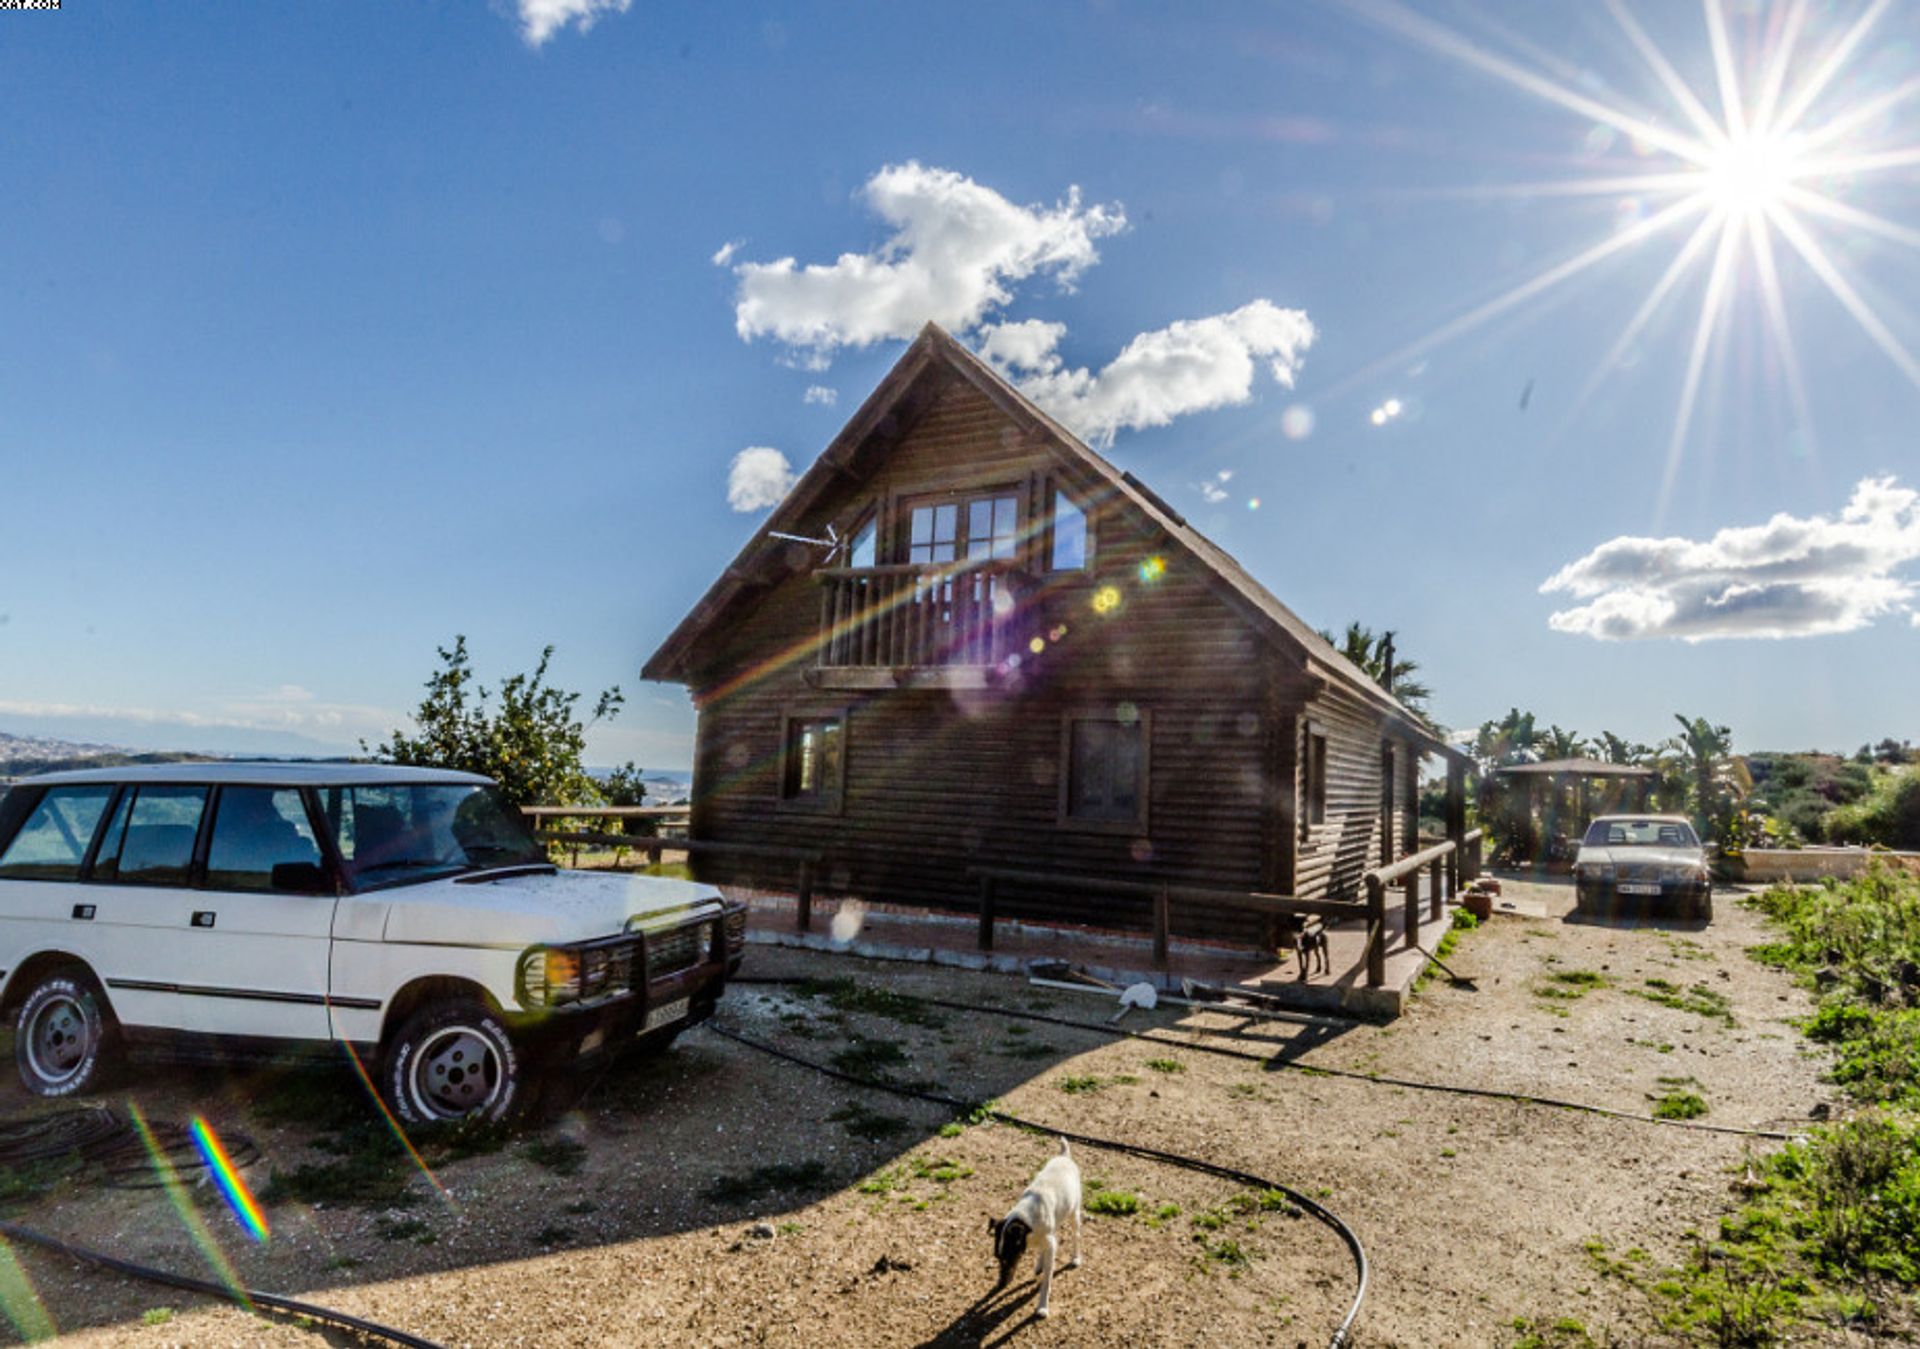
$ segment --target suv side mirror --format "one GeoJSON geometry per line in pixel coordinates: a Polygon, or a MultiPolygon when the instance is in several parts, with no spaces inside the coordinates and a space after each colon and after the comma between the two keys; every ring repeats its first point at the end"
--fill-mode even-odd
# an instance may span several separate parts
{"type": "Polygon", "coordinates": [[[321,866],[311,862],[290,862],[276,864],[271,868],[270,885],[273,890],[292,893],[316,895],[330,893],[332,888],[325,871],[321,866]]]}

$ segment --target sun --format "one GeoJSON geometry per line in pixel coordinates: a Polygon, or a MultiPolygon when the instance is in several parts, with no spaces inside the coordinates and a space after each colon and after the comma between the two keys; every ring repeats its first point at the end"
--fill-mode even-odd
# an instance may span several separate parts
{"type": "Polygon", "coordinates": [[[1605,0],[1604,9],[1642,64],[1648,90],[1659,90],[1663,106],[1640,107],[1577,75],[1575,64],[1488,23],[1479,24],[1514,54],[1469,38],[1401,0],[1343,0],[1348,10],[1398,35],[1583,119],[1607,141],[1627,137],[1638,162],[1613,161],[1606,173],[1444,191],[1441,195],[1532,200],[1588,196],[1616,198],[1623,224],[1368,368],[1383,369],[1507,313],[1607,261],[1677,235],[1676,252],[1573,404],[1577,413],[1697,271],[1708,273],[1687,356],[1660,495],[1663,511],[1690,433],[1710,351],[1720,342],[1736,294],[1757,299],[1778,371],[1801,429],[1811,434],[1811,416],[1782,278],[1782,264],[1795,262],[1819,281],[1880,351],[1918,387],[1920,363],[1849,275],[1864,237],[1920,251],[1920,230],[1860,205],[1868,183],[1888,173],[1910,182],[1920,165],[1920,145],[1909,139],[1911,104],[1920,100],[1920,73],[1898,79],[1868,40],[1896,0],[1865,0],[1848,20],[1811,0],[1740,6],[1730,24],[1727,0],[1700,0],[1714,87],[1695,88],[1622,0],[1605,0]],[[1821,230],[1836,233],[1846,248],[1831,248],[1821,230]]]}
{"type": "Polygon", "coordinates": [[[1789,139],[1764,132],[1754,132],[1712,150],[1702,172],[1700,191],[1716,211],[1730,216],[1749,217],[1766,214],[1786,205],[1802,167],[1789,139]]]}

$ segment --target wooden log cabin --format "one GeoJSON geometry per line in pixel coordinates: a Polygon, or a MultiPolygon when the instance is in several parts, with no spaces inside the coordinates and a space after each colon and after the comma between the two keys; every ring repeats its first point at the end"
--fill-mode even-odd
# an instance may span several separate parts
{"type": "MultiPolygon", "coordinates": [[[[820,850],[824,888],[874,901],[970,912],[978,903],[971,865],[1315,898],[1359,898],[1363,872],[1415,849],[1420,759],[1447,749],[1420,720],[1346,659],[1148,486],[1094,452],[943,331],[930,324],[643,669],[644,678],[687,684],[697,709],[692,838],[820,850]]],[[[1017,884],[999,889],[999,914],[1118,928],[1145,928],[1150,899],[1017,884]]],[[[1258,923],[1241,910],[1181,915],[1181,933],[1253,941],[1258,923]]],[[[746,861],[724,855],[699,858],[701,874],[716,881],[745,880],[746,861]]]]}

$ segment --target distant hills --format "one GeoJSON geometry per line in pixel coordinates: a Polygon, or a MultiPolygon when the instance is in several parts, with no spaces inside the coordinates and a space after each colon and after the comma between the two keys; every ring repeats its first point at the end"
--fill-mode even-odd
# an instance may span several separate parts
{"type": "Polygon", "coordinates": [[[0,733],[0,779],[78,768],[123,766],[130,764],[209,761],[216,756],[180,752],[138,751],[112,745],[0,733]]]}

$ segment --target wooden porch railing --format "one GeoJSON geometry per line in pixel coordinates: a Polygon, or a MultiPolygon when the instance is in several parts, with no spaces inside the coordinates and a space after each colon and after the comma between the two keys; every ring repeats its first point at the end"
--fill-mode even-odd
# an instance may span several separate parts
{"type": "Polygon", "coordinates": [[[1430,917],[1436,920],[1442,916],[1444,901],[1456,892],[1463,878],[1469,881],[1479,875],[1482,830],[1476,829],[1465,833],[1458,844],[1450,838],[1364,874],[1368,927],[1366,953],[1369,987],[1377,987],[1385,983],[1386,927],[1386,890],[1395,883],[1405,887],[1405,935],[1409,946],[1416,942],[1421,919],[1418,892],[1420,873],[1426,869],[1430,878],[1430,917]]]}
{"type": "Polygon", "coordinates": [[[814,574],[822,589],[820,665],[832,667],[898,668],[940,666],[990,666],[1010,651],[1009,622],[1013,611],[1012,564],[1002,561],[935,566],[909,565],[821,569],[814,574]]]}
{"type": "Polygon", "coordinates": [[[997,891],[1001,881],[1083,892],[1146,897],[1153,901],[1153,957],[1155,968],[1167,969],[1172,928],[1172,909],[1175,902],[1237,909],[1271,916],[1284,914],[1315,915],[1340,920],[1358,915],[1362,906],[1351,901],[1301,899],[1296,897],[1210,888],[1167,881],[1139,881],[988,866],[970,867],[967,873],[980,881],[979,949],[992,951],[997,913],[997,891]]]}

